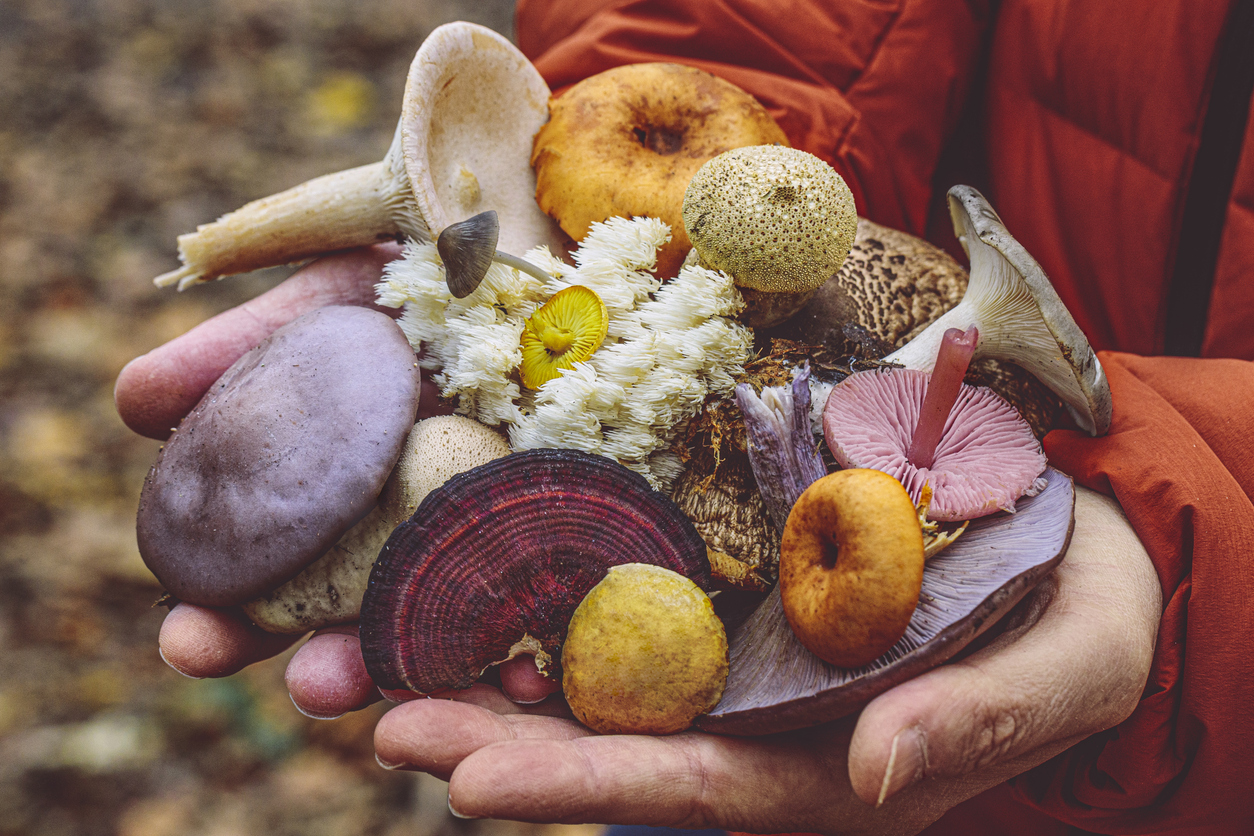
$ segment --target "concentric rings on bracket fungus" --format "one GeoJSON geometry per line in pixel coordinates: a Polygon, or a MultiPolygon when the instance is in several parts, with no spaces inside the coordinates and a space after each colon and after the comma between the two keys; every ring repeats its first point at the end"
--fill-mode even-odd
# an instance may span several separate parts
{"type": "Polygon", "coordinates": [[[610,459],[573,450],[536,449],[510,455],[458,475],[427,496],[409,521],[395,529],[375,564],[362,605],[360,633],[366,668],[379,687],[430,693],[446,688],[469,688],[486,668],[521,651],[538,652],[538,662],[557,659],[570,617],[584,596],[603,578],[611,566],[626,563],[652,563],[686,575],[705,591],[711,582],[705,545],[690,522],[666,496],[652,489],[642,477],[610,459]]]}

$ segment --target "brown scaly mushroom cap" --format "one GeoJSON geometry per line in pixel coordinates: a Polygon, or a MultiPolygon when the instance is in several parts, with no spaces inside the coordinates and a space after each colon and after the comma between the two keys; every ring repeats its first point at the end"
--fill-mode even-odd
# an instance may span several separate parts
{"type": "Polygon", "coordinates": [[[765,294],[787,294],[798,298],[789,315],[839,270],[853,243],[857,220],[852,192],[834,169],[814,155],[784,146],[753,146],[725,152],[703,165],[689,183],[684,202],[684,225],[703,265],[729,274],[740,288],[765,294]]]}

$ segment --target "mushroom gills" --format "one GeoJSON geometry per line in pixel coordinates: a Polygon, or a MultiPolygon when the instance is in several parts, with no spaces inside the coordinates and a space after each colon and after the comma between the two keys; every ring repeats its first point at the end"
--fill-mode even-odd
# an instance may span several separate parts
{"type": "Polygon", "coordinates": [[[956,233],[971,261],[970,281],[964,299],[911,341],[885,359],[912,369],[930,371],[946,329],[964,330],[977,324],[982,336],[974,357],[990,356],[1014,362],[1037,377],[1063,400],[1075,421],[1091,435],[1102,435],[1108,430],[1111,417],[1110,390],[1095,352],[1036,262],[1021,244],[1013,238],[987,200],[971,186],[954,186],[949,193],[949,206],[956,233]]]}
{"type": "Polygon", "coordinates": [[[696,726],[711,732],[742,735],[765,735],[818,725],[855,712],[874,697],[950,659],[1001,618],[1063,559],[1072,533],[1075,490],[1069,477],[1050,469],[1047,488],[1036,497],[1024,500],[1017,515],[988,517],[973,521],[962,538],[925,565],[919,603],[904,636],[887,652],[863,668],[849,669],[829,665],[804,649],[788,625],[782,609],[778,587],[730,637],[730,670],[723,696],[712,711],[696,719],[696,726]]]}

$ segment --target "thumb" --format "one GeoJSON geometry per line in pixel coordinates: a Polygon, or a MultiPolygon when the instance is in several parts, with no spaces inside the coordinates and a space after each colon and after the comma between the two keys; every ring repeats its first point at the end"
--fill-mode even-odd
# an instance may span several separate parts
{"type": "Polygon", "coordinates": [[[1152,565],[1116,503],[1091,492],[1077,489],[1075,534],[1061,565],[1013,611],[1009,628],[992,643],[959,662],[937,668],[878,697],[863,710],[851,741],[849,765],[852,788],[863,801],[876,805],[923,778],[975,776],[972,786],[976,793],[1057,754],[1085,737],[1121,722],[1134,710],[1149,674],[1161,597],[1152,565]]]}

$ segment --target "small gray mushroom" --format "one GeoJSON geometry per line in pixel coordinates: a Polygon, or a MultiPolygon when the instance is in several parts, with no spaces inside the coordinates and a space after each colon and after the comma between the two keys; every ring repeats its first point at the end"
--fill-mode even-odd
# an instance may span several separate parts
{"type": "Polygon", "coordinates": [[[494,261],[526,273],[542,282],[548,282],[552,278],[538,267],[523,259],[497,250],[500,228],[496,210],[488,210],[460,222],[448,225],[437,237],[437,250],[445,268],[447,286],[455,298],[466,298],[477,288],[494,261]]]}
{"type": "Polygon", "coordinates": [[[372,566],[394,528],[410,518],[425,496],[452,476],[511,453],[507,442],[498,432],[472,419],[459,416],[437,416],[418,422],[409,434],[401,454],[372,511],[337,542],[324,556],[279,588],[244,605],[243,610],[259,627],[271,633],[298,634],[322,627],[357,620],[372,566]]]}
{"type": "Polygon", "coordinates": [[[419,370],[412,350],[398,326],[385,314],[355,307],[324,307],[281,328],[231,366],[200,401],[167,442],[144,483],[137,518],[138,545],[144,561],[171,594],[181,600],[209,606],[228,606],[245,602],[286,582],[328,550],[346,531],[369,512],[398,457],[416,413],[419,397],[419,370]]]}

